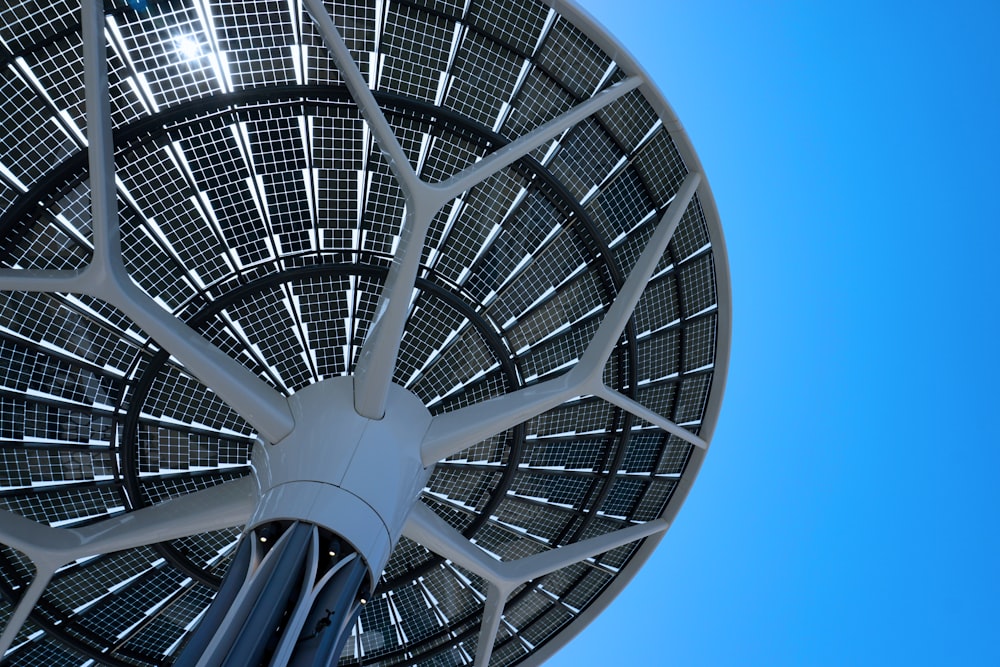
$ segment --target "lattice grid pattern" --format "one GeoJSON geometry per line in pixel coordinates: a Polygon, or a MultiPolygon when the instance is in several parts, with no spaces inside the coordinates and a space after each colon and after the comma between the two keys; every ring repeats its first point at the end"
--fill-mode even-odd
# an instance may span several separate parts
{"type": "MultiPolygon", "coordinates": [[[[685,137],[667,130],[665,108],[645,84],[618,95],[632,67],[613,60],[594,26],[536,0],[354,0],[324,3],[413,175],[438,186],[480,168],[495,152],[602,93],[616,96],[447,199],[429,220],[391,377],[440,416],[569,375],[578,366],[695,164],[685,137]]],[[[114,162],[122,260],[139,292],[283,397],[356,370],[414,203],[345,83],[347,79],[302,3],[279,0],[151,0],[142,12],[123,0],[105,1],[110,120],[119,140],[114,162]]],[[[674,493],[699,449],[728,315],[722,299],[714,210],[704,187],[688,203],[599,374],[613,391],[684,430],[677,435],[589,390],[443,457],[426,484],[422,504],[504,564],[643,524],[675,511],[674,493]]],[[[65,290],[3,289],[0,293],[0,506],[42,524],[79,526],[226,483],[246,475],[256,430],[250,420],[122,309],[99,296],[65,290]]],[[[13,0],[0,9],[0,127],[0,265],[12,269],[82,270],[96,258],[86,134],[83,40],[77,0],[13,0]]],[[[33,619],[22,628],[9,656],[16,665],[171,664],[212,596],[241,530],[235,527],[75,560],[56,572],[33,619]]],[[[344,650],[341,665],[468,665],[475,661],[491,593],[484,578],[404,536],[344,650]]],[[[508,592],[489,664],[510,665],[530,657],[609,591],[642,542],[630,542],[521,583],[508,592]]],[[[31,559],[5,547],[0,562],[3,619],[31,577],[31,559]]]]}

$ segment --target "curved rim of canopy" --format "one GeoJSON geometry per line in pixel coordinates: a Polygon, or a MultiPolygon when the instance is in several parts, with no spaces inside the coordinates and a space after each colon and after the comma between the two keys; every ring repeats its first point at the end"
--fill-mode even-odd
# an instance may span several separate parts
{"type": "MultiPolygon", "coordinates": [[[[686,131],[660,88],[620,41],[608,32],[591,14],[570,0],[544,0],[548,5],[567,18],[607,53],[628,74],[641,76],[648,84],[644,87],[645,96],[658,113],[690,171],[703,174],[699,195],[712,241],[715,264],[718,311],[715,370],[700,432],[710,447],[721,409],[728,375],[732,330],[732,299],[728,255],[716,201],[701,162],[686,131]]],[[[520,664],[527,666],[539,665],[556,653],[595,620],[617,597],[638,573],[668,532],[664,531],[647,538],[605,590],[565,628],[526,657],[520,664]]],[[[670,525],[685,502],[704,461],[709,448],[701,449],[695,448],[662,518],[670,525]]]]}

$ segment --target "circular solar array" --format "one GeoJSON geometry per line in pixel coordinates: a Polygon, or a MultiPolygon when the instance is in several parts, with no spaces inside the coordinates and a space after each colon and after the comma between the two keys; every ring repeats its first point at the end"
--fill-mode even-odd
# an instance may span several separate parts
{"type": "MultiPolygon", "coordinates": [[[[393,380],[417,395],[435,416],[546,381],[574,367],[685,178],[701,168],[675,117],[640,68],[589,18],[569,3],[485,0],[382,0],[325,4],[413,170],[427,183],[441,182],[616,84],[635,87],[453,199],[434,216],[422,253],[393,380]]],[[[140,4],[108,0],[105,24],[122,254],[131,278],[148,296],[284,395],[354,370],[399,240],[407,200],[317,29],[299,0],[165,0],[140,4]]],[[[0,291],[0,506],[45,525],[79,526],[247,475],[254,428],[124,314],[101,300],[79,294],[0,291]]],[[[677,513],[705,450],[595,396],[582,395],[438,463],[420,500],[489,555],[506,562],[677,513]]],[[[14,1],[0,8],[0,250],[3,266],[16,269],[83,269],[93,257],[79,1],[14,1]]],[[[77,560],[58,571],[7,655],[14,665],[169,665],[210,601],[242,529],[234,528],[77,560]]],[[[719,222],[704,181],[686,208],[604,371],[604,384],[704,440],[709,441],[721,400],[729,342],[728,275],[719,222]]],[[[480,577],[405,537],[399,543],[341,658],[341,665],[463,665],[474,661],[488,586],[480,577]]],[[[505,606],[490,665],[533,664],[550,655],[601,610],[636,571],[659,539],[653,536],[560,569],[516,588],[505,606]]],[[[0,620],[6,620],[31,579],[33,563],[14,548],[0,549],[0,620]]]]}

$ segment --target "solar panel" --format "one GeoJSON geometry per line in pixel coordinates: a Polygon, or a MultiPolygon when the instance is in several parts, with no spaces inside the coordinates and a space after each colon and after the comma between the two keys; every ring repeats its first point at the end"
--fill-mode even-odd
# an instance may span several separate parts
{"type": "MultiPolygon", "coordinates": [[[[729,342],[728,273],[717,212],[697,158],[672,112],[638,66],[590,19],[567,2],[359,0],[324,4],[354,65],[346,70],[305,1],[106,0],[101,17],[113,152],[108,179],[87,166],[98,112],[85,104],[85,41],[78,2],[13,0],[0,10],[0,263],[0,469],[0,507],[45,526],[80,529],[248,477],[256,440],[278,441],[287,398],[345,376],[379,372],[366,351],[392,349],[385,381],[418,398],[435,421],[499,397],[547,391],[590,362],[600,338],[610,336],[596,378],[566,390],[554,404],[441,456],[430,471],[413,519],[377,577],[339,658],[342,665],[463,665],[487,658],[490,665],[538,664],[613,599],[644,561],[683,500],[703,458],[721,402],[729,342]],[[111,295],[96,287],[88,268],[105,262],[107,233],[91,212],[106,199],[99,187],[109,188],[128,288],[111,295]],[[604,551],[537,570],[544,554],[570,553],[569,544],[650,529],[604,551]],[[464,560],[469,552],[532,574],[505,589],[464,560]],[[665,245],[632,289],[633,269],[666,229],[665,245]],[[445,527],[473,551],[454,552],[426,536],[445,527]],[[352,67],[379,112],[373,117],[349,81],[352,67]],[[238,370],[224,386],[206,378],[205,365],[238,370]],[[262,416],[240,397],[272,394],[262,416]],[[427,212],[426,193],[448,193],[427,212]],[[621,315],[611,306],[634,301],[621,315]]],[[[31,611],[5,643],[10,665],[168,665],[179,659],[214,597],[244,531],[238,524],[71,558],[55,567],[36,604],[25,603],[38,561],[10,546],[0,550],[2,617],[31,611]]],[[[12,518],[4,543],[26,530],[12,518]]]]}

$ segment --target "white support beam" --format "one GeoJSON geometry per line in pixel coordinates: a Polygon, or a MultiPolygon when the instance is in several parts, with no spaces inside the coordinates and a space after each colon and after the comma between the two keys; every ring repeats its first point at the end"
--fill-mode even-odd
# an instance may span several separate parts
{"type": "Polygon", "coordinates": [[[23,291],[43,293],[79,293],[81,289],[84,271],[68,270],[4,269],[0,269],[0,291],[23,291]]]}
{"type": "Polygon", "coordinates": [[[504,562],[499,565],[499,570],[505,580],[519,585],[538,578],[562,568],[599,555],[625,545],[665,531],[669,528],[669,522],[660,519],[640,524],[635,524],[618,530],[536,554],[522,559],[504,562]]]}
{"type": "Polygon", "coordinates": [[[443,204],[502,170],[595,113],[606,107],[643,84],[644,80],[638,76],[632,76],[608,88],[522,136],[460,172],[441,182],[429,186],[438,192],[443,204]]]}
{"type": "MultiPolygon", "coordinates": [[[[82,0],[81,20],[89,169],[90,178],[92,223],[95,249],[92,262],[106,266],[113,260],[121,261],[117,209],[113,138],[107,71],[104,5],[100,0],[82,0]]],[[[82,292],[87,281],[84,277],[85,271],[2,270],[0,274],[0,291],[27,291],[47,293],[64,292],[82,292]]]]}
{"type": "MultiPolygon", "coordinates": [[[[697,189],[701,180],[700,173],[691,173],[685,179],[614,301],[578,363],[567,373],[551,380],[451,412],[435,416],[425,436],[421,449],[424,464],[429,465],[455,454],[473,444],[511,428],[576,396],[595,394],[609,400],[613,399],[603,384],[603,369],[620,338],[648,281],[697,189]]],[[[635,410],[645,409],[629,403],[635,410]]],[[[657,423],[662,423],[663,418],[659,416],[657,423]]]]}
{"type": "Polygon", "coordinates": [[[507,594],[495,585],[491,584],[488,589],[487,597],[485,602],[480,632],[478,638],[475,665],[479,667],[486,667],[490,660],[503,615],[503,610],[506,602],[507,594]]]}
{"type": "Polygon", "coordinates": [[[0,291],[14,290],[48,293],[67,293],[86,294],[109,302],[126,314],[142,329],[180,361],[189,371],[213,390],[255,428],[260,435],[271,443],[280,442],[294,427],[294,420],[285,398],[239,362],[230,357],[163,308],[134,284],[124,270],[103,265],[96,256],[93,263],[83,271],[55,271],[10,269],[0,270],[0,291]]]}
{"type": "Polygon", "coordinates": [[[0,638],[0,655],[7,651],[57,569],[78,558],[117,551],[239,525],[247,521],[253,510],[256,500],[256,487],[252,477],[244,477],[132,512],[122,514],[79,528],[56,528],[34,522],[8,510],[0,510],[0,542],[18,550],[30,559],[36,570],[34,579],[19,601],[0,638]]]}
{"type": "Polygon", "coordinates": [[[304,5],[311,16],[340,72],[351,95],[369,126],[381,151],[384,155],[392,172],[399,182],[400,186],[408,197],[425,188],[409,162],[391,127],[385,118],[369,87],[368,83],[360,71],[333,20],[325,8],[321,0],[304,0],[304,5]]]}
{"type": "Polygon", "coordinates": [[[499,588],[507,596],[518,586],[575,563],[591,558],[619,547],[667,530],[670,524],[662,519],[631,525],[621,529],[512,561],[497,561],[473,544],[423,503],[416,503],[404,527],[403,535],[459,566],[483,578],[499,588]]]}
{"type": "Polygon", "coordinates": [[[355,409],[360,415],[374,419],[382,419],[388,387],[396,364],[400,342],[425,240],[434,216],[440,208],[453,198],[513,163],[539,146],[641,85],[642,78],[633,77],[605,91],[536,129],[440,184],[428,185],[418,180],[403,190],[407,195],[407,212],[401,233],[400,242],[377,308],[372,326],[362,348],[355,373],[355,409]]]}
{"type": "Polygon", "coordinates": [[[402,225],[399,244],[378,304],[373,322],[362,348],[355,373],[355,410],[362,416],[372,419],[381,419],[384,413],[386,397],[395,367],[402,333],[425,239],[434,215],[445,202],[418,176],[413,168],[332,19],[320,0],[304,0],[304,4],[314,21],[343,77],[351,95],[369,126],[381,151],[406,198],[406,215],[402,225]]]}
{"type": "Polygon", "coordinates": [[[500,581],[497,569],[499,562],[469,541],[424,503],[418,500],[414,505],[403,528],[403,535],[430,550],[446,558],[456,565],[490,582],[500,581]]]}
{"type": "Polygon", "coordinates": [[[67,529],[54,528],[35,522],[9,510],[0,510],[0,542],[21,552],[28,556],[36,566],[56,560],[61,560],[54,567],[58,567],[74,559],[73,555],[63,559],[63,553],[73,549],[77,542],[67,529]]]}
{"type": "Polygon", "coordinates": [[[214,346],[162,308],[132,282],[126,271],[121,255],[113,140],[107,72],[104,5],[100,0],[83,0],[82,19],[91,200],[94,236],[94,255],[90,266],[80,274],[79,291],[108,301],[120,309],[183,364],[189,371],[213,390],[255,428],[262,437],[273,443],[280,441],[295,427],[287,400],[244,366],[214,346]]]}
{"type": "Polygon", "coordinates": [[[708,443],[697,435],[667,419],[626,396],[603,385],[597,395],[608,402],[636,416],[693,445],[702,449],[707,449],[708,443]]]}
{"type": "Polygon", "coordinates": [[[243,418],[254,427],[261,437],[272,444],[278,443],[294,429],[295,422],[286,398],[243,365],[215,346],[163,308],[130,280],[129,276],[121,276],[110,283],[106,283],[92,293],[109,301],[121,310],[158,343],[180,361],[189,372],[214,391],[243,418]]]}
{"type": "Polygon", "coordinates": [[[8,620],[0,639],[0,656],[4,655],[10,648],[17,635],[30,615],[35,605],[41,597],[46,587],[51,580],[56,568],[43,568],[36,564],[36,572],[31,584],[24,592],[18,601],[16,607],[8,620]]]}
{"type": "Polygon", "coordinates": [[[252,477],[243,477],[131,512],[122,513],[83,527],[75,528],[57,528],[37,523],[8,510],[0,510],[0,541],[26,554],[36,564],[52,563],[57,568],[78,558],[122,550],[240,525],[248,520],[256,504],[256,487],[252,477]]]}
{"type": "MultiPolygon", "coordinates": [[[[82,0],[81,25],[83,45],[85,97],[89,154],[91,197],[95,249],[93,260],[107,266],[111,256],[120,258],[113,144],[104,31],[104,5],[100,0],[82,0]]],[[[0,515],[0,532],[4,543],[21,551],[30,557],[35,567],[34,579],[19,601],[0,638],[0,656],[8,650],[57,568],[75,557],[66,554],[65,548],[73,544],[72,536],[38,524],[5,510],[0,515]]],[[[76,292],[85,271],[3,271],[0,275],[0,289],[42,292],[76,292]]]]}
{"type": "Polygon", "coordinates": [[[355,410],[359,415],[372,419],[380,419],[384,416],[386,399],[396,364],[425,240],[436,209],[419,198],[409,198],[407,204],[406,215],[401,230],[398,247],[380,296],[371,327],[360,351],[354,376],[355,410]]]}
{"type": "Polygon", "coordinates": [[[580,361],[570,373],[582,375],[591,385],[600,379],[605,365],[618,342],[649,280],[701,181],[701,173],[693,172],[687,175],[625,282],[605,316],[580,361]]]}
{"type": "Polygon", "coordinates": [[[361,350],[355,373],[355,410],[359,415],[372,419],[381,419],[384,415],[386,397],[395,367],[424,243],[434,216],[440,208],[453,198],[496,173],[592,114],[606,107],[644,82],[641,77],[632,77],[606,90],[531,132],[437,186],[424,183],[415,172],[330,15],[320,0],[304,0],[304,4],[314,21],[343,77],[354,100],[360,109],[406,198],[406,212],[395,257],[381,294],[371,328],[361,350]]]}
{"type": "Polygon", "coordinates": [[[637,524],[578,542],[562,546],[521,559],[503,562],[496,560],[470,542],[422,502],[417,501],[402,531],[405,536],[462,568],[486,580],[489,585],[478,642],[475,664],[480,667],[488,665],[501,621],[506,600],[517,587],[560,569],[667,530],[669,523],[663,519],[637,524]]]}
{"type": "Polygon", "coordinates": [[[107,553],[246,524],[256,506],[256,484],[251,475],[181,496],[79,528],[51,529],[68,531],[76,542],[72,550],[72,558],[102,553],[107,553]]]}
{"type": "Polygon", "coordinates": [[[569,373],[550,380],[450,412],[438,415],[434,417],[421,445],[421,456],[425,466],[431,465],[491,436],[498,434],[561,404],[571,398],[586,393],[569,373]]]}
{"type": "Polygon", "coordinates": [[[104,3],[100,0],[82,0],[82,28],[86,116],[91,199],[92,223],[94,238],[94,263],[106,267],[112,264],[121,264],[113,138],[106,52],[104,3]]]}

